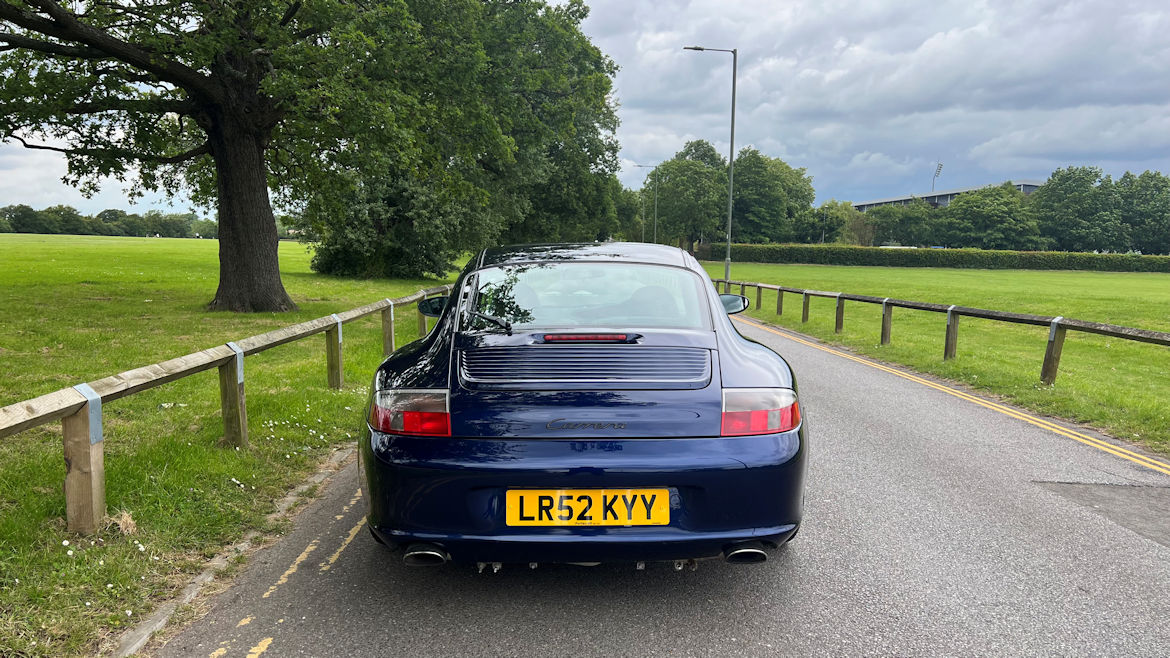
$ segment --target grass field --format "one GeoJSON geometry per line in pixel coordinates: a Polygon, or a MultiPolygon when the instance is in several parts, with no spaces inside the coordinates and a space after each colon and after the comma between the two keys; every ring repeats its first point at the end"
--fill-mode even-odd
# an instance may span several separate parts
{"type": "MultiPolygon", "coordinates": [[[[60,423],[0,440],[0,655],[85,655],[148,612],[154,600],[174,594],[210,556],[251,529],[270,530],[265,519],[276,501],[339,444],[349,445],[360,426],[368,379],[382,354],[377,317],[345,326],[345,390],[326,389],[323,339],[316,336],[247,358],[246,366],[251,449],[235,451],[216,446],[221,433],[216,373],[211,370],[105,406],[107,505],[112,516],[124,513],[137,524],[134,534],[112,525],[95,537],[80,538],[64,531],[60,423]]],[[[291,242],[280,245],[284,283],[301,310],[286,314],[236,315],[203,311],[214,292],[218,273],[215,241],[20,235],[0,236],[0,406],[128,369],[437,284],[434,280],[381,282],[329,278],[310,273],[305,248],[291,242]]],[[[763,309],[749,313],[848,346],[864,353],[969,383],[1040,411],[1083,421],[1168,453],[1170,446],[1170,349],[1070,333],[1056,386],[1038,384],[1046,330],[963,318],[957,360],[942,363],[943,316],[896,309],[892,346],[878,347],[879,311],[875,306],[849,304],[844,335],[832,335],[833,301],[814,298],[810,324],[799,324],[799,297],[788,296],[784,317],[774,317],[775,296],[768,292],[763,309]]],[[[795,286],[1080,318],[1170,331],[1170,275],[911,269],[736,264],[733,277],[795,286]]],[[[416,331],[412,313],[399,318],[400,345],[416,331]]],[[[712,275],[721,275],[722,264],[710,264],[712,275]]]]}
{"type": "MultiPolygon", "coordinates": [[[[1084,423],[1165,454],[1170,454],[1170,348],[1074,332],[1067,333],[1059,375],[1053,387],[1039,382],[1048,329],[963,317],[960,323],[957,359],[942,361],[945,314],[895,308],[891,345],[880,346],[880,306],[847,301],[843,334],[834,334],[835,300],[812,298],[809,323],[801,324],[801,296],[786,294],[783,315],[777,318],[775,292],[765,291],[762,309],[750,309],[751,316],[800,331],[886,361],[900,363],[982,389],[1039,412],[1084,423]]],[[[895,268],[733,263],[732,278],[787,286],[1064,317],[1170,332],[1170,274],[1044,271],[895,268]]],[[[722,277],[723,263],[705,263],[711,277],[722,277]]],[[[756,291],[748,289],[754,307],[756,291]]]]}
{"type": "MultiPolygon", "coordinates": [[[[217,447],[221,432],[216,371],[205,372],[104,406],[107,503],[111,516],[125,511],[137,526],[131,535],[113,525],[95,537],[77,537],[65,531],[60,422],[0,440],[0,656],[92,654],[103,640],[141,619],[158,598],[172,595],[213,554],[251,529],[267,530],[265,518],[279,499],[336,446],[351,444],[360,426],[368,381],[381,357],[380,319],[376,316],[345,325],[345,390],[327,390],[323,338],[315,336],[246,359],[251,449],[238,451],[217,447]]],[[[22,235],[3,234],[0,243],[0,406],[136,367],[437,284],[432,280],[382,282],[328,278],[311,273],[303,245],[281,243],[282,280],[301,310],[285,314],[235,315],[202,311],[217,287],[218,267],[215,241],[22,235]]],[[[402,313],[397,328],[400,345],[417,335],[413,313],[402,313]]]]}

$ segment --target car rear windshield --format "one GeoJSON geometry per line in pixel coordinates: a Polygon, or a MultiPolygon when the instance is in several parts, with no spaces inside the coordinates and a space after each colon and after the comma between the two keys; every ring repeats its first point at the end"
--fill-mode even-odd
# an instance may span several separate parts
{"type": "MultiPolygon", "coordinates": [[[[701,329],[709,326],[709,313],[704,303],[702,278],[682,268],[643,264],[603,262],[565,262],[509,265],[481,270],[477,274],[474,308],[480,313],[501,319],[516,327],[552,328],[556,327],[669,328],[701,329]]],[[[472,329],[492,329],[496,324],[474,315],[467,319],[472,329]]]]}

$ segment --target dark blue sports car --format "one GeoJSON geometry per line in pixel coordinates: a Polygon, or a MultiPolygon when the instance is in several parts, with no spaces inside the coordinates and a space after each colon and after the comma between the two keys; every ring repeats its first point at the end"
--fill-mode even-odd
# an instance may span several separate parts
{"type": "Polygon", "coordinates": [[[807,447],[794,377],[787,363],[773,351],[740,335],[727,315],[747,308],[746,297],[718,294],[699,263],[682,249],[637,243],[493,247],[473,258],[459,277],[450,296],[420,301],[421,312],[439,318],[428,336],[403,347],[382,363],[374,378],[368,412],[369,432],[359,450],[371,532],[384,544],[404,547],[407,565],[436,565],[451,561],[489,565],[553,562],[673,561],[677,569],[700,558],[722,557],[731,562],[758,562],[797,533],[802,516],[807,447]]]}

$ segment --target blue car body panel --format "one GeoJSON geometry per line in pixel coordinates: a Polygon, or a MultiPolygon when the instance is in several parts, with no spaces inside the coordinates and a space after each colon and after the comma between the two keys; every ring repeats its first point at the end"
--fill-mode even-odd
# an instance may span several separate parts
{"type": "MultiPolygon", "coordinates": [[[[389,544],[427,542],[441,545],[456,562],[560,562],[685,559],[716,556],[733,543],[756,540],[775,546],[789,540],[801,523],[807,448],[804,425],[783,434],[720,437],[722,388],[797,387],[790,368],[777,353],[740,335],[724,311],[706,273],[686,251],[655,245],[611,243],[578,245],[544,245],[486,250],[468,264],[434,329],[426,337],[405,346],[384,361],[375,376],[372,388],[445,389],[450,392],[451,437],[394,436],[370,428],[358,446],[371,530],[389,544]],[[709,373],[668,389],[635,384],[600,386],[563,382],[547,389],[516,387],[500,389],[467,379],[459,354],[474,349],[558,350],[542,344],[541,332],[464,333],[452,331],[458,297],[467,276],[483,266],[568,259],[633,261],[689,269],[706,282],[711,328],[707,330],[638,330],[638,346],[700,351],[709,354],[709,373]],[[504,494],[507,489],[620,489],[663,488],[671,493],[670,525],[618,527],[511,527],[505,524],[504,494]]],[[[626,331],[626,327],[589,327],[589,332],[626,331]]]]}

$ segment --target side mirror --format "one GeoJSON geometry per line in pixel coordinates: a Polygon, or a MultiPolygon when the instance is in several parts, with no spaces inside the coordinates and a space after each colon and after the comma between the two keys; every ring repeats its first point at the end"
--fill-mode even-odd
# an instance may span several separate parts
{"type": "Polygon", "coordinates": [[[729,315],[739,313],[750,308],[750,303],[747,297],[741,295],[731,294],[720,294],[720,300],[725,310],[729,315]]]}
{"type": "Polygon", "coordinates": [[[440,297],[433,297],[421,300],[417,304],[419,312],[425,316],[439,318],[446,306],[448,301],[448,297],[442,296],[440,297]]]}

